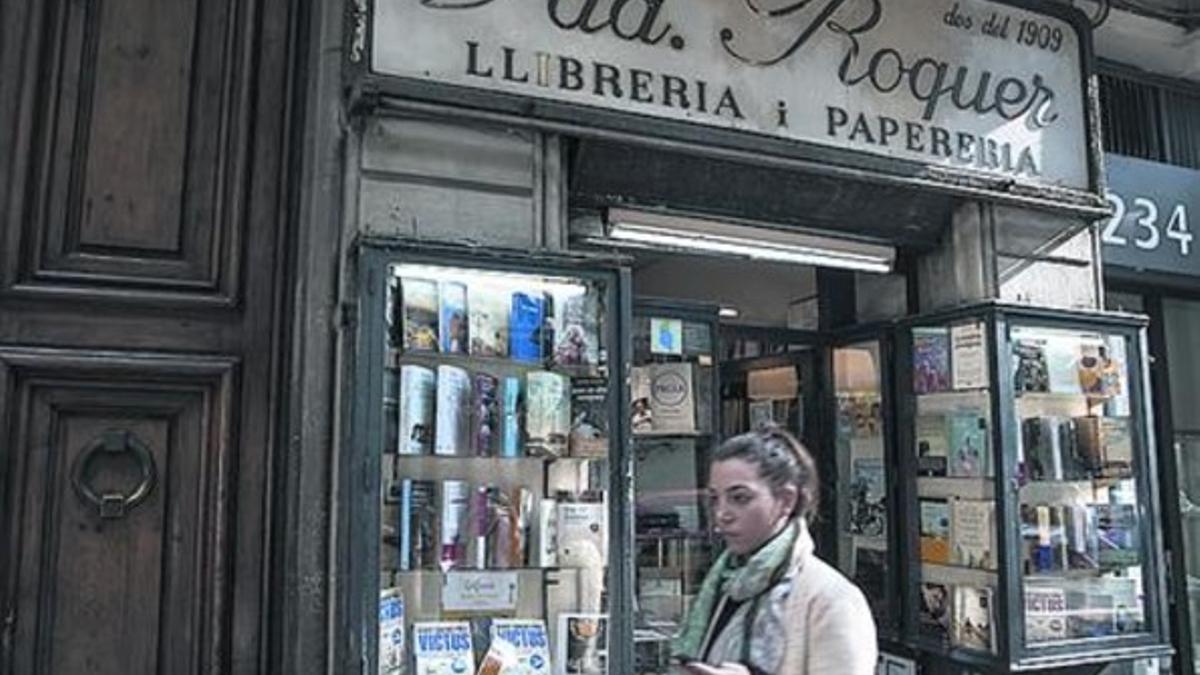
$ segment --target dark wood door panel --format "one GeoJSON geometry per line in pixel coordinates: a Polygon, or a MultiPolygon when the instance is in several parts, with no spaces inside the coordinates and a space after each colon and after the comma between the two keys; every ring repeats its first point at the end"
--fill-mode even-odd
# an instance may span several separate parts
{"type": "Polygon", "coordinates": [[[9,675],[214,673],[228,670],[234,549],[230,529],[233,513],[237,368],[234,360],[204,357],[92,355],[73,352],[0,348],[0,410],[4,410],[0,473],[3,483],[3,592],[0,609],[7,618],[0,671],[9,675]],[[148,489],[142,500],[124,509],[122,500],[136,495],[140,487],[148,489]]]}
{"type": "MultiPolygon", "coordinates": [[[[273,52],[260,48],[262,0],[106,0],[102,2],[47,0],[25,15],[16,12],[3,34],[25,47],[22,54],[5,53],[7,59],[23,58],[20,74],[27,147],[16,149],[26,160],[14,162],[6,214],[12,225],[7,242],[5,286],[47,295],[72,286],[97,294],[111,289],[144,294],[179,293],[184,301],[223,305],[237,304],[254,150],[276,151],[279,126],[266,130],[261,147],[251,143],[258,68],[268,61],[276,68],[273,52]]],[[[279,80],[276,74],[266,87],[273,91],[279,80]]]]}

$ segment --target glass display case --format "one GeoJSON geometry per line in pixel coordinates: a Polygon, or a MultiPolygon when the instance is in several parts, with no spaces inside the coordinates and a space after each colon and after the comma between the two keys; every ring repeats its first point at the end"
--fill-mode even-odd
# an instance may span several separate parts
{"type": "Polygon", "coordinates": [[[634,468],[635,656],[636,674],[672,673],[669,645],[719,548],[708,524],[704,507],[709,457],[719,439],[716,394],[719,390],[717,354],[717,306],[637,298],[634,303],[631,331],[630,422],[634,468]]]}
{"type": "Polygon", "coordinates": [[[1162,590],[1163,570],[1157,523],[1155,463],[1147,418],[1143,320],[1130,315],[1054,312],[991,304],[907,323],[900,345],[908,363],[899,372],[904,399],[900,411],[907,518],[916,524],[907,535],[908,637],[924,650],[957,662],[1014,671],[1169,654],[1162,590]]]}
{"type": "Polygon", "coordinates": [[[610,581],[624,569],[609,543],[628,533],[621,525],[620,472],[609,469],[625,427],[616,414],[621,406],[618,272],[578,264],[480,262],[369,250],[362,258],[364,284],[357,369],[367,399],[355,409],[367,496],[352,527],[367,560],[354,560],[364,615],[378,614],[362,637],[371,673],[475,672],[486,664],[518,664],[531,673],[605,673],[609,667],[610,618],[617,606],[610,581]]]}

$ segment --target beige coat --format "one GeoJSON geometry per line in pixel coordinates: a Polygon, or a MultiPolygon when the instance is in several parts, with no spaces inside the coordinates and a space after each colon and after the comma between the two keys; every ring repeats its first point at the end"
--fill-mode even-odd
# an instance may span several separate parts
{"type": "Polygon", "coordinates": [[[786,614],[790,626],[781,672],[775,675],[874,675],[876,666],[877,650],[875,624],[868,605],[861,591],[838,571],[813,554],[814,543],[806,528],[802,528],[794,549],[792,563],[795,574],[786,614]]]}

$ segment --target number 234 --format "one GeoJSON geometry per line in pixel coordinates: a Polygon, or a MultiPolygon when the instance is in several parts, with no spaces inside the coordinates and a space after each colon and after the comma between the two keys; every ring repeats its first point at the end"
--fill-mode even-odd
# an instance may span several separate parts
{"type": "MultiPolygon", "coordinates": [[[[1123,198],[1117,194],[1109,193],[1106,199],[1113,205],[1115,212],[1102,231],[1102,242],[1107,245],[1124,246],[1129,245],[1129,238],[1118,233],[1128,213],[1138,228],[1137,235],[1143,235],[1133,238],[1133,245],[1144,250],[1152,250],[1158,248],[1161,242],[1159,223],[1160,210],[1156,202],[1145,197],[1134,197],[1131,210],[1123,198]]],[[[1189,230],[1186,205],[1176,204],[1166,223],[1165,233],[1167,238],[1175,240],[1178,244],[1181,256],[1189,256],[1193,235],[1189,230]]]]}

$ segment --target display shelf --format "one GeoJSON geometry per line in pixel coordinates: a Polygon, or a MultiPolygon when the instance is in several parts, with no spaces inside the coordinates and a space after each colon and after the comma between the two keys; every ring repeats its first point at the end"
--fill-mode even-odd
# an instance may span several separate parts
{"type": "Polygon", "coordinates": [[[560,365],[550,360],[540,361],[523,361],[505,357],[477,356],[468,354],[418,350],[408,350],[392,347],[388,349],[387,367],[393,369],[409,364],[433,367],[440,365],[453,365],[469,370],[508,375],[520,375],[535,371],[550,371],[573,378],[598,378],[607,376],[607,368],[602,364],[584,366],[560,365]]]}
{"type": "Polygon", "coordinates": [[[995,494],[995,480],[990,477],[919,476],[916,479],[918,497],[947,499],[959,497],[973,499],[993,499],[995,494]]]}
{"type": "Polygon", "coordinates": [[[958,585],[979,586],[996,586],[999,580],[999,572],[995,570],[990,570],[960,565],[922,562],[920,566],[921,579],[925,582],[934,582],[958,585]]]}

